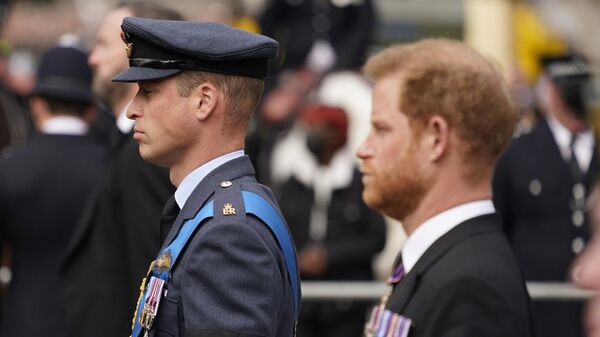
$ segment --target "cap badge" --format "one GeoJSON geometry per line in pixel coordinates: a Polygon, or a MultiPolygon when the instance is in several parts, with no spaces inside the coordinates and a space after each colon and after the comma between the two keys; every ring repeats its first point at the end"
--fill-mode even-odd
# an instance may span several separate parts
{"type": "Polygon", "coordinates": [[[133,44],[129,35],[129,34],[126,33],[122,31],[121,34],[121,38],[125,44],[125,48],[127,55],[128,58],[132,58],[131,57],[133,50],[134,45],[133,44]]]}
{"type": "Polygon", "coordinates": [[[228,203],[226,203],[223,208],[223,215],[236,215],[236,211],[235,208],[233,208],[232,204],[228,203]]]}

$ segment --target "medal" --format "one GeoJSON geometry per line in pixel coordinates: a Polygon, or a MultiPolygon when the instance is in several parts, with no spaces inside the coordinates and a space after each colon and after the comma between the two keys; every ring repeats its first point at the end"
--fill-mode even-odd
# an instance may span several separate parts
{"type": "Polygon", "coordinates": [[[153,324],[155,318],[157,314],[164,286],[166,282],[159,278],[152,276],[148,285],[148,295],[145,300],[143,307],[142,312],[139,318],[139,324],[146,332],[150,330],[153,324]]]}
{"type": "Polygon", "coordinates": [[[406,337],[407,335],[412,321],[410,319],[386,309],[387,302],[393,291],[393,286],[400,282],[400,280],[406,275],[405,268],[401,262],[395,269],[388,280],[388,287],[385,294],[381,298],[379,305],[373,308],[369,321],[365,326],[364,335],[366,337],[406,337]]]}

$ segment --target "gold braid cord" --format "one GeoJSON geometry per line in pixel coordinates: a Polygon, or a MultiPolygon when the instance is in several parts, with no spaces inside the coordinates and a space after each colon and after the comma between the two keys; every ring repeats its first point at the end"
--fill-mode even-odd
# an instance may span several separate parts
{"type": "Polygon", "coordinates": [[[143,278],[140,287],[140,293],[133,316],[132,321],[132,329],[131,327],[132,332],[135,325],[135,321],[136,317],[139,307],[140,303],[142,300],[145,290],[146,286],[147,278],[150,274],[155,263],[155,261],[152,261],[147,272],[146,277],[143,278]]]}

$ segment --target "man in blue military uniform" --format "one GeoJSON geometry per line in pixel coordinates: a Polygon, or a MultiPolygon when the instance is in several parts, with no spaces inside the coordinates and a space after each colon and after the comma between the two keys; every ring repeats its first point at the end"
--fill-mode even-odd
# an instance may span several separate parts
{"type": "MultiPolygon", "coordinates": [[[[498,161],[493,180],[494,202],[501,216],[503,227],[527,281],[538,282],[568,282],[571,264],[584,247],[590,236],[590,229],[587,219],[587,200],[598,171],[598,161],[594,136],[587,119],[583,94],[585,86],[591,75],[590,69],[585,59],[575,54],[544,58],[544,75],[540,81],[540,92],[543,98],[539,104],[543,118],[530,132],[515,139],[498,161]]],[[[583,304],[576,302],[556,302],[545,301],[532,303],[536,332],[539,337],[584,337],[582,322],[583,304]]]]}
{"type": "Polygon", "coordinates": [[[167,202],[162,221],[164,226],[172,225],[161,250],[141,288],[142,292],[135,316],[132,336],[241,336],[285,337],[293,335],[300,295],[294,248],[287,228],[270,190],[256,182],[252,165],[243,151],[247,125],[261,94],[269,60],[277,56],[278,44],[270,38],[238,30],[221,24],[125,18],[122,27],[130,67],[112,80],[126,82],[138,82],[139,90],[127,113],[128,117],[135,120],[134,137],[138,142],[141,156],[149,162],[170,168],[170,180],[177,188],[174,196],[167,202]]]}

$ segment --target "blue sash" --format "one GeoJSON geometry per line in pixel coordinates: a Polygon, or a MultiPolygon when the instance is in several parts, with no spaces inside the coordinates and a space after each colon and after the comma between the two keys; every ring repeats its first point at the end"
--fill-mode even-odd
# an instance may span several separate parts
{"type": "MultiPolygon", "coordinates": [[[[242,195],[247,214],[252,214],[258,218],[267,225],[277,240],[280,248],[284,256],[286,267],[292,288],[294,304],[294,312],[297,321],[298,318],[300,301],[299,300],[300,292],[299,292],[295,251],[291,238],[282,218],[274,207],[262,197],[252,192],[242,191],[242,195]]],[[[213,201],[210,201],[197,213],[195,217],[185,222],[175,239],[171,244],[161,251],[152,267],[152,276],[159,278],[167,282],[170,276],[171,269],[175,264],[183,249],[188,241],[194,233],[197,227],[205,220],[214,217],[213,201]]],[[[148,286],[139,302],[134,321],[132,337],[138,337],[142,329],[139,320],[142,312],[143,304],[146,300],[149,291],[148,286]]]]}

